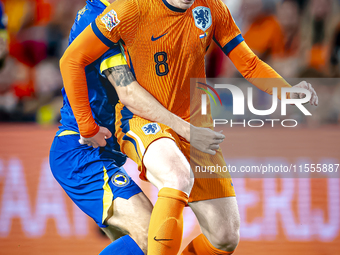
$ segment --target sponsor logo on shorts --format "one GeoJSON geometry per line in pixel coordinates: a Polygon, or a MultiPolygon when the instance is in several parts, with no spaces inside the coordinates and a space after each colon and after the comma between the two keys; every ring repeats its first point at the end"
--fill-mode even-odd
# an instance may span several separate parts
{"type": "Polygon", "coordinates": [[[105,25],[108,31],[112,31],[112,29],[120,23],[120,19],[119,21],[117,14],[114,10],[112,10],[109,12],[101,18],[101,20],[105,25]]]}
{"type": "Polygon", "coordinates": [[[146,135],[150,135],[158,133],[161,130],[160,127],[157,123],[149,123],[145,125],[142,128],[142,129],[145,134],[146,135]]]}
{"type": "Polygon", "coordinates": [[[114,183],[112,184],[118,187],[123,187],[128,185],[130,181],[130,180],[128,176],[120,172],[118,173],[117,173],[111,178],[111,182],[114,183]]]}

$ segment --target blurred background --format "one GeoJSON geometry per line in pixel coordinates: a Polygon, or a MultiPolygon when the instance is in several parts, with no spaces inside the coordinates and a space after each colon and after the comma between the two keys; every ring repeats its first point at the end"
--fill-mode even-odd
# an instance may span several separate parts
{"type": "MultiPolygon", "coordinates": [[[[68,35],[77,13],[85,4],[85,0],[0,0],[2,17],[0,26],[0,56],[0,254],[98,254],[109,242],[94,223],[73,204],[53,178],[49,168],[48,159],[49,148],[57,128],[60,117],[59,111],[62,105],[61,89],[63,85],[59,69],[59,60],[68,44],[68,35]]],[[[227,162],[238,164],[245,162],[284,164],[293,163],[329,163],[338,164],[340,160],[340,137],[339,133],[340,115],[340,27],[340,0],[225,0],[243,34],[245,40],[255,53],[285,78],[311,79],[318,78],[315,87],[319,97],[319,107],[312,110],[313,118],[299,118],[299,129],[289,130],[264,128],[256,131],[245,128],[226,129],[227,142],[223,148],[227,162]],[[302,145],[292,147],[292,141],[302,145]]],[[[234,180],[241,216],[241,243],[235,254],[307,254],[330,255],[340,254],[340,179],[238,179],[234,180]]],[[[208,77],[240,78],[240,74],[217,46],[212,44],[206,59],[208,77]]],[[[184,245],[201,232],[190,209],[185,209],[184,245]]],[[[125,168],[154,202],[158,192],[150,184],[139,181],[135,164],[129,160],[125,168]]],[[[260,106],[267,107],[271,100],[258,90],[255,95],[260,106]]],[[[227,111],[231,104],[230,97],[221,95],[227,111]]],[[[296,118],[296,111],[290,110],[286,118],[296,118]]]]}

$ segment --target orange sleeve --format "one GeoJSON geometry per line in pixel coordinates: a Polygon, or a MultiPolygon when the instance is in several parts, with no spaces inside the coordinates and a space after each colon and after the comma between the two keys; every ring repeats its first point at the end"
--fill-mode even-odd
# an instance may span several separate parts
{"type": "Polygon", "coordinates": [[[213,3],[212,14],[214,21],[213,20],[214,28],[214,32],[213,39],[222,50],[227,55],[239,44],[244,40],[239,29],[236,24],[229,10],[225,4],[220,0],[214,0],[213,3]]]}
{"type": "Polygon", "coordinates": [[[228,56],[234,64],[238,70],[247,80],[260,89],[268,94],[272,95],[273,88],[278,88],[278,96],[281,100],[281,94],[280,92],[282,87],[291,87],[277,72],[268,65],[259,59],[252,51],[245,42],[242,42],[231,51],[228,56]]]}
{"type": "Polygon", "coordinates": [[[64,84],[64,87],[70,104],[78,125],[80,134],[86,138],[92,137],[99,131],[99,127],[96,123],[93,117],[88,96],[88,92],[85,71],[85,67],[97,59],[109,49],[94,33],[91,27],[89,25],[72,43],[65,52],[60,62],[60,68],[64,84]]]}
{"type": "Polygon", "coordinates": [[[99,39],[100,38],[105,44],[107,39],[116,44],[121,38],[127,46],[133,43],[138,28],[139,14],[139,8],[137,0],[117,0],[106,8],[104,12],[96,18],[95,22],[92,23],[93,30],[99,39]]]}

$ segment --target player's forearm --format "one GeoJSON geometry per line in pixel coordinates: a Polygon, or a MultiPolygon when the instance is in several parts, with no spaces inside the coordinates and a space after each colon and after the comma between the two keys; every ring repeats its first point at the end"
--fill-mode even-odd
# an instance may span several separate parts
{"type": "Polygon", "coordinates": [[[273,94],[273,88],[278,88],[278,96],[281,100],[281,88],[286,87],[291,87],[277,72],[268,65],[259,59],[250,49],[245,42],[242,42],[230,52],[228,56],[242,75],[250,82],[255,86],[269,94],[273,94]]]}
{"type": "Polygon", "coordinates": [[[68,99],[77,122],[80,134],[84,137],[87,138],[94,136],[99,130],[99,128],[93,119],[89,101],[85,75],[84,66],[78,63],[71,58],[67,50],[60,62],[60,67],[61,73],[63,78],[64,86],[68,99]]]}
{"type": "Polygon", "coordinates": [[[65,52],[60,62],[60,68],[63,79],[65,90],[70,104],[78,125],[80,134],[86,138],[92,137],[99,132],[99,128],[92,115],[88,94],[85,72],[85,67],[91,63],[104,53],[108,48],[95,36],[90,27],[87,27],[74,41],[65,52]]]}
{"type": "Polygon", "coordinates": [[[129,95],[124,99],[124,103],[134,114],[147,119],[157,122],[162,123],[168,126],[172,129],[179,135],[189,140],[190,130],[190,123],[187,122],[169,111],[162,105],[148,92],[143,88],[136,82],[132,82],[129,95]]]}
{"type": "Polygon", "coordinates": [[[189,139],[190,133],[190,124],[174,114],[169,111],[161,104],[147,91],[142,87],[139,84],[134,78],[127,65],[110,68],[104,72],[115,88],[122,104],[124,104],[132,113],[148,120],[157,122],[162,123],[170,127],[178,134],[186,139],[189,139]]]}

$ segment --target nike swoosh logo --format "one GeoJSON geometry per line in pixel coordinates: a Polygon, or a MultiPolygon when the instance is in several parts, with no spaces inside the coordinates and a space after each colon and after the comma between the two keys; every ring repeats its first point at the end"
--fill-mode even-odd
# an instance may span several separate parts
{"type": "Polygon", "coordinates": [[[171,241],[174,239],[156,239],[156,235],[154,238],[154,240],[158,242],[161,241],[171,241]]]}
{"type": "Polygon", "coordinates": [[[167,34],[166,32],[165,34],[164,34],[160,36],[155,38],[152,36],[151,40],[154,41],[155,41],[161,38],[167,34]]]}

